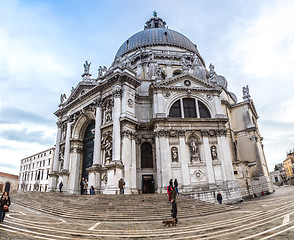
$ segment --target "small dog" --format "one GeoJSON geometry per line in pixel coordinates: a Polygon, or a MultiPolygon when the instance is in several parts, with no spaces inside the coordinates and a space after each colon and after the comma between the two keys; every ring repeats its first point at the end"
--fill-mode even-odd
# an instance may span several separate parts
{"type": "Polygon", "coordinates": [[[161,223],[165,224],[164,227],[168,225],[169,228],[172,223],[172,226],[176,226],[176,224],[174,220],[166,220],[161,223]]]}

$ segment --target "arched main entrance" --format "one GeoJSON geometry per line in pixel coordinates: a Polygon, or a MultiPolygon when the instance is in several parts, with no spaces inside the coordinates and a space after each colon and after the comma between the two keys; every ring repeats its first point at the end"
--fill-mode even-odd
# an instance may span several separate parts
{"type": "Polygon", "coordinates": [[[93,162],[94,144],[94,138],[95,122],[93,122],[89,124],[85,132],[83,143],[83,159],[82,174],[82,178],[88,179],[88,172],[86,169],[92,166],[93,162]]]}

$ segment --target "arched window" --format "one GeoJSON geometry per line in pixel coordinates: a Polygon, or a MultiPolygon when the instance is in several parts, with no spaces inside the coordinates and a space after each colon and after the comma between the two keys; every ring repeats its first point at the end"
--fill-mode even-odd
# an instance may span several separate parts
{"type": "Polygon", "coordinates": [[[212,117],[210,115],[210,113],[208,109],[202,102],[198,101],[199,112],[200,114],[200,118],[208,118],[212,117]]]}
{"type": "Polygon", "coordinates": [[[169,117],[181,117],[181,111],[180,100],[179,100],[175,102],[172,106],[169,113],[169,117]]]}
{"type": "Polygon", "coordinates": [[[153,160],[152,145],[150,143],[146,142],[144,142],[141,146],[141,168],[153,168],[153,160]]]}
{"type": "Polygon", "coordinates": [[[169,117],[184,118],[211,118],[211,115],[209,110],[204,103],[203,103],[197,99],[191,98],[184,98],[176,101],[171,107],[169,113],[169,117]]]}
{"type": "Polygon", "coordinates": [[[184,98],[183,101],[184,114],[185,118],[196,118],[196,114],[195,99],[193,98],[184,98]]]}

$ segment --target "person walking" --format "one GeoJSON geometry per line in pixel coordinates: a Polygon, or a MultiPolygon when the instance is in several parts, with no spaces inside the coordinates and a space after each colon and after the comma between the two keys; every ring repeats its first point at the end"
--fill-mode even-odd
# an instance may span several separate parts
{"type": "Polygon", "coordinates": [[[176,202],[174,198],[171,199],[172,204],[171,215],[176,225],[178,223],[177,214],[177,206],[176,202]]]}
{"type": "Polygon", "coordinates": [[[84,194],[87,194],[88,184],[87,178],[84,182],[84,194]]]}
{"type": "Polygon", "coordinates": [[[171,201],[172,197],[172,190],[173,186],[171,183],[167,188],[168,200],[171,201]]]}
{"type": "Polygon", "coordinates": [[[171,197],[172,199],[176,199],[177,194],[176,189],[174,186],[171,186],[171,197]]]}
{"type": "Polygon", "coordinates": [[[81,191],[81,195],[83,195],[84,191],[84,178],[82,178],[80,184],[81,191]]]}
{"type": "Polygon", "coordinates": [[[5,214],[7,212],[9,212],[9,207],[11,203],[10,198],[8,194],[8,192],[4,192],[2,196],[1,195],[0,204],[0,222],[1,224],[4,220],[5,214]]]}
{"type": "Polygon", "coordinates": [[[124,190],[125,184],[124,180],[122,178],[119,180],[119,184],[120,194],[124,194],[124,190]]]}
{"type": "Polygon", "coordinates": [[[177,178],[175,178],[174,183],[174,185],[177,195],[179,195],[178,189],[178,185],[177,178]]]}
{"type": "Polygon", "coordinates": [[[59,183],[59,188],[61,194],[63,185],[62,181],[59,183]]]}
{"type": "Polygon", "coordinates": [[[220,192],[218,192],[217,197],[217,201],[220,203],[218,204],[222,204],[222,196],[220,192]]]}

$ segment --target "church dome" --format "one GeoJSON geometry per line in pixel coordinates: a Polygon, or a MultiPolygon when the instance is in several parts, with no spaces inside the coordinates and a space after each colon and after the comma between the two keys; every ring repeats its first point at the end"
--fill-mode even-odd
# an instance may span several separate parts
{"type": "Polygon", "coordinates": [[[176,46],[195,53],[198,53],[196,46],[186,37],[182,34],[174,30],[169,29],[165,27],[166,23],[160,18],[155,15],[155,16],[146,22],[144,30],[137,33],[132,36],[127,40],[123,43],[117,52],[115,57],[118,57],[137,49],[143,47],[161,45],[176,46]]]}

